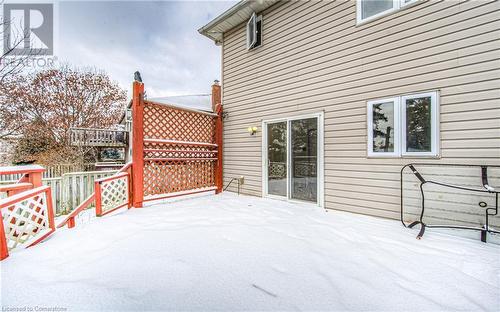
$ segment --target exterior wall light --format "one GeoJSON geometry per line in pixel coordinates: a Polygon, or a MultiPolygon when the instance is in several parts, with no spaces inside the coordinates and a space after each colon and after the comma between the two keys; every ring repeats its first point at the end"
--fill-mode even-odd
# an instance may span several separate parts
{"type": "Polygon", "coordinates": [[[249,135],[255,135],[258,129],[257,127],[248,127],[247,131],[251,134],[249,135]]]}

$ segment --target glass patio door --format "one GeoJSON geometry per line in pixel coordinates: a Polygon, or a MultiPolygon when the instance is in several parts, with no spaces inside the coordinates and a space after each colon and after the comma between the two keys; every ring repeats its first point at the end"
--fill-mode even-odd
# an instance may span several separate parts
{"type": "Polygon", "coordinates": [[[272,123],[267,125],[267,163],[268,161],[267,170],[267,182],[268,188],[267,193],[271,195],[283,196],[287,196],[287,173],[288,169],[287,162],[287,122],[279,122],[277,123],[272,123]]]}
{"type": "Polygon", "coordinates": [[[318,203],[318,166],[319,162],[318,125],[319,120],[317,116],[312,118],[292,119],[284,121],[274,122],[266,124],[266,174],[266,187],[265,191],[267,195],[278,196],[289,199],[318,203]]]}
{"type": "Polygon", "coordinates": [[[291,147],[291,165],[290,198],[307,201],[317,202],[317,172],[318,150],[317,139],[318,135],[317,118],[308,118],[310,119],[292,120],[290,123],[291,147]]]}

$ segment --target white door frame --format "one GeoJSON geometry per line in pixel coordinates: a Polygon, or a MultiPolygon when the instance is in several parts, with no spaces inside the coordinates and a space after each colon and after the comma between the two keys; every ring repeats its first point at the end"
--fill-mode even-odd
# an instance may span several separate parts
{"type": "Polygon", "coordinates": [[[290,130],[290,122],[294,120],[298,120],[312,118],[317,118],[318,122],[317,147],[318,147],[317,168],[317,201],[316,205],[324,208],[324,115],[323,111],[318,113],[299,115],[290,117],[264,120],[262,122],[262,197],[266,197],[294,202],[314,204],[306,201],[302,201],[290,198],[290,173],[291,169],[290,162],[290,156],[291,152],[290,145],[291,141],[290,130]],[[267,148],[268,142],[267,124],[286,122],[287,126],[287,184],[287,196],[281,196],[268,194],[268,168],[267,163],[268,157],[267,148]]]}

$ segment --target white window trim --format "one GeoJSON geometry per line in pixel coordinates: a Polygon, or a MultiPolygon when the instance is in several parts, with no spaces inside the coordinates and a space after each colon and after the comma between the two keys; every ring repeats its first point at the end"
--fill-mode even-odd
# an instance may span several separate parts
{"type": "Polygon", "coordinates": [[[439,97],[437,91],[428,92],[374,100],[367,101],[367,135],[368,139],[367,146],[367,157],[372,158],[435,158],[440,156],[440,136],[439,97]],[[420,97],[431,97],[431,152],[406,152],[406,99],[417,98],[420,97]],[[394,152],[373,152],[373,112],[372,107],[374,104],[391,102],[395,103],[394,112],[395,116],[394,121],[395,125],[394,134],[394,152]]]}
{"type": "Polygon", "coordinates": [[[290,202],[295,202],[303,204],[309,204],[314,206],[325,207],[324,184],[324,112],[318,112],[320,113],[309,114],[276,119],[263,120],[261,125],[262,129],[262,197],[273,198],[273,199],[284,200],[290,202]],[[318,148],[317,171],[317,203],[302,201],[290,198],[290,185],[288,177],[289,177],[291,168],[289,167],[290,159],[289,145],[291,140],[289,123],[294,120],[306,119],[308,118],[318,118],[318,148]],[[267,163],[267,125],[279,122],[287,122],[287,192],[286,196],[281,196],[268,194],[267,163]]]}
{"type": "Polygon", "coordinates": [[[392,98],[388,98],[377,100],[367,102],[367,108],[368,140],[368,157],[399,157],[400,155],[400,116],[400,108],[399,97],[394,97],[392,98]],[[373,149],[373,105],[388,102],[393,102],[394,108],[394,152],[374,152],[373,149]]]}
{"type": "Polygon", "coordinates": [[[362,17],[362,3],[360,3],[364,0],[356,0],[356,7],[357,25],[360,25],[387,15],[394,13],[394,12],[402,9],[418,2],[418,0],[412,0],[408,2],[405,2],[405,0],[393,0],[393,7],[390,9],[381,12],[371,16],[364,19],[362,17]]]}
{"type": "Polygon", "coordinates": [[[248,50],[252,49],[256,43],[257,42],[256,31],[257,18],[255,13],[254,12],[247,23],[246,29],[247,31],[247,46],[248,50]],[[250,24],[252,24],[254,33],[252,39],[251,36],[249,28],[250,24]]]}
{"type": "Polygon", "coordinates": [[[401,153],[403,157],[409,156],[414,157],[437,157],[439,154],[439,118],[439,106],[437,92],[429,92],[423,93],[401,96],[401,128],[402,138],[402,153],[401,153]],[[422,97],[431,97],[431,152],[406,152],[407,143],[406,140],[406,99],[420,98],[422,97]]]}

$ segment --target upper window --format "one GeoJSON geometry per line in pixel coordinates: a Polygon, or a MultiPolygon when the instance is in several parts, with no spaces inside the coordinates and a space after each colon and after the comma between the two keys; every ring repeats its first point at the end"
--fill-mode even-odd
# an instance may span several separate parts
{"type": "Polygon", "coordinates": [[[406,5],[416,1],[417,0],[357,0],[357,21],[358,23],[373,19],[393,11],[397,10],[406,5]]]}
{"type": "Polygon", "coordinates": [[[257,17],[255,13],[253,13],[247,24],[247,47],[249,50],[257,47],[261,45],[262,43],[262,16],[258,16],[257,17]]]}
{"type": "Polygon", "coordinates": [[[435,91],[429,93],[425,93],[378,100],[368,102],[368,156],[392,157],[407,156],[438,156],[438,140],[439,136],[438,127],[438,110],[437,95],[435,91]]]}

